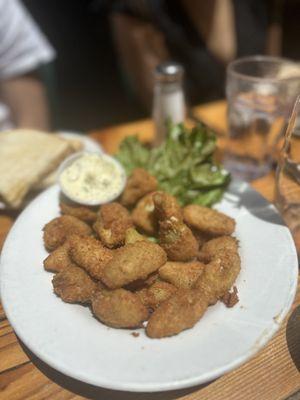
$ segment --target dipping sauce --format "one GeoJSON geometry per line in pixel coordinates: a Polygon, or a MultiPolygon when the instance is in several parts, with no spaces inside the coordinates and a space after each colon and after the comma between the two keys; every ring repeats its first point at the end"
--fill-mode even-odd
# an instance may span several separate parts
{"type": "Polygon", "coordinates": [[[72,156],[63,163],[62,167],[62,171],[59,176],[59,183],[64,194],[72,200],[82,204],[91,205],[96,205],[105,203],[114,200],[120,195],[124,188],[126,181],[126,175],[124,169],[118,161],[108,155],[91,153],[85,153],[72,156]]]}

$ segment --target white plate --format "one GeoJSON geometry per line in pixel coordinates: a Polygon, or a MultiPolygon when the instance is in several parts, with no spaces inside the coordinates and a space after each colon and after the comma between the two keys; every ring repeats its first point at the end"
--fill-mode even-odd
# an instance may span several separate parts
{"type": "Polygon", "coordinates": [[[211,307],[195,327],[171,338],[150,340],[141,329],[139,337],[133,337],[128,330],[120,330],[109,328],[95,320],[87,307],[64,303],[52,293],[51,275],[43,270],[42,262],[47,254],[43,246],[42,229],[45,223],[58,215],[58,186],[52,187],[40,195],[23,211],[10,232],[4,246],[1,258],[1,289],[3,305],[7,316],[16,333],[29,349],[41,359],[59,371],[79,380],[106,388],[133,391],[159,391],[188,387],[212,380],[242,364],[262,348],[276,331],[291,306],[296,291],[298,268],[296,251],[289,231],[282,223],[274,208],[245,183],[232,183],[229,191],[218,208],[237,220],[236,235],[240,242],[240,253],[242,260],[242,270],[237,280],[240,301],[233,309],[227,309],[221,302],[211,307]]]}

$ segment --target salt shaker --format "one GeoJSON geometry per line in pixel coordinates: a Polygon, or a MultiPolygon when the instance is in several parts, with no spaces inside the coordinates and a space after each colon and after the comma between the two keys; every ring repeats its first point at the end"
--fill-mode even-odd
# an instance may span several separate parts
{"type": "Polygon", "coordinates": [[[182,86],[184,71],[183,67],[179,64],[174,62],[165,62],[157,66],[155,70],[155,79],[153,103],[153,118],[155,126],[155,136],[154,145],[159,145],[164,139],[166,135],[166,124],[169,119],[173,124],[183,122],[185,118],[185,100],[182,86]]]}

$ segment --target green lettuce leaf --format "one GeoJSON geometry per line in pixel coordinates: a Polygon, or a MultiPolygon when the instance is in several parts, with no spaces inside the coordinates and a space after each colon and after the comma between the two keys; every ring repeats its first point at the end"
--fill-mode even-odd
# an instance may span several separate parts
{"type": "Polygon", "coordinates": [[[158,179],[159,188],[173,195],[177,198],[181,205],[191,204],[192,203],[206,206],[210,206],[221,200],[223,194],[230,180],[230,174],[213,161],[213,154],[216,148],[216,137],[214,133],[204,125],[200,124],[189,130],[181,124],[174,125],[168,124],[168,133],[165,142],[157,148],[150,149],[146,146],[140,143],[136,136],[131,136],[125,139],[122,143],[116,157],[123,165],[129,176],[134,168],[140,167],[147,170],[158,179]]]}
{"type": "Polygon", "coordinates": [[[136,136],[130,136],[121,142],[119,151],[116,157],[121,163],[124,167],[126,171],[127,175],[130,175],[133,169],[138,167],[145,168],[148,163],[150,155],[150,150],[145,147],[137,138],[136,136]]]}

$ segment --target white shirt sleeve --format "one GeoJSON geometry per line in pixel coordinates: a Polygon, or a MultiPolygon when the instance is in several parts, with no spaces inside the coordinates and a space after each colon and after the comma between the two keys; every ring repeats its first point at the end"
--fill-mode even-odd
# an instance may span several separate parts
{"type": "Polygon", "coordinates": [[[0,0],[0,80],[17,76],[31,71],[35,69],[40,65],[53,60],[55,56],[55,52],[35,22],[19,0],[0,0]]]}

